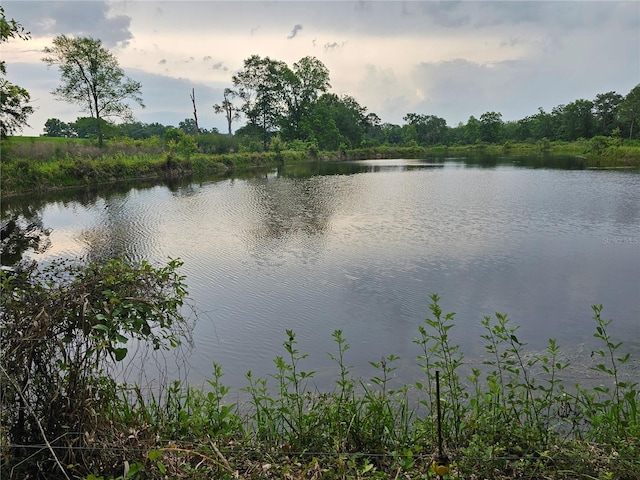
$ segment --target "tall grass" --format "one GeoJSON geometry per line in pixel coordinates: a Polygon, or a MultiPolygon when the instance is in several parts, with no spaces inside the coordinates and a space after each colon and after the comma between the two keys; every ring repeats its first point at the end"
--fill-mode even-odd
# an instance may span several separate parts
{"type": "MultiPolygon", "coordinates": [[[[333,388],[319,392],[313,385],[314,372],[306,367],[311,359],[299,351],[294,331],[286,330],[282,355],[275,356],[273,374],[261,379],[247,371],[243,400],[229,400],[230,388],[224,385],[222,367],[214,363],[210,381],[201,389],[176,382],[156,394],[137,386],[122,385],[106,410],[108,421],[103,430],[96,432],[91,440],[92,454],[85,452],[85,464],[75,464],[69,472],[90,478],[357,478],[434,478],[429,466],[438,448],[435,377],[437,371],[442,377],[440,394],[443,447],[452,460],[450,478],[640,479],[640,426],[637,404],[639,398],[637,383],[623,379],[623,368],[631,363],[630,353],[621,353],[622,343],[614,339],[611,320],[602,318],[603,306],[594,306],[594,337],[600,344],[591,354],[596,361],[591,368],[598,381],[587,386],[565,384],[560,378],[571,365],[553,338],[543,351],[529,351],[506,314],[483,317],[481,339],[486,353],[482,364],[471,365],[469,376],[462,376],[470,368],[459,346],[451,342],[450,331],[456,327],[455,314],[442,312],[438,295],[431,296],[430,315],[420,327],[414,341],[421,351],[416,360],[424,378],[398,388],[390,382],[399,359],[392,355],[370,362],[376,373],[369,379],[354,377],[348,364],[349,346],[340,329],[332,333],[336,352],[329,354],[337,369],[333,388]]],[[[78,448],[87,448],[89,440],[79,437],[78,448]]]]}

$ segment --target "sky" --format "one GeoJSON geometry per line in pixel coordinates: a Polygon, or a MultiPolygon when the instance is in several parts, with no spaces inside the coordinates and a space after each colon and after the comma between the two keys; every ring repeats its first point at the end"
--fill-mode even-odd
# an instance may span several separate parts
{"type": "Polygon", "coordinates": [[[19,21],[32,36],[27,42],[15,39],[2,45],[1,54],[7,65],[7,80],[29,90],[35,111],[22,135],[41,135],[47,118],[57,118],[68,123],[85,114],[78,107],[56,99],[50,92],[60,84],[60,72],[42,62],[43,50],[59,34],[97,38],[114,54],[127,76],[141,83],[144,109],[132,104],[137,121],[176,126],[194,113],[190,96],[194,91],[200,128],[227,130],[224,115],[215,113],[213,105],[222,101],[224,88],[232,87],[232,76],[242,68],[244,60],[255,54],[286,62],[289,66],[307,55],[318,58],[330,70],[331,93],[353,96],[368,112],[377,114],[383,122],[402,124],[407,112],[443,117],[451,127],[489,111],[500,112],[504,121],[518,120],[543,109],[548,112],[554,107],[612,91],[625,95],[640,82],[640,0],[630,1],[317,1],[168,1],[148,0],[102,1],[98,0],[64,1],[2,0],[6,16],[19,21]]]}

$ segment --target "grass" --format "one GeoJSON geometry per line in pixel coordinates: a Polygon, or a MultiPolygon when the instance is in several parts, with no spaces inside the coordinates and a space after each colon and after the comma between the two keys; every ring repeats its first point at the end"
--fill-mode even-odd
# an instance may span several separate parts
{"type": "Polygon", "coordinates": [[[12,137],[2,142],[2,195],[56,189],[74,186],[97,185],[135,179],[172,178],[195,174],[224,174],[229,171],[283,163],[292,164],[317,160],[353,160],[379,158],[461,157],[480,162],[489,157],[510,155],[527,156],[535,166],[564,168],[556,160],[561,156],[574,158],[570,168],[640,168],[640,146],[631,142],[614,141],[607,137],[571,142],[555,142],[484,144],[456,146],[414,147],[383,146],[357,149],[344,152],[320,152],[301,150],[283,150],[264,152],[243,152],[220,154],[208,154],[186,151],[182,152],[157,138],[142,140],[121,139],[109,141],[103,149],[90,140],[41,137],[12,137]]]}
{"type": "Polygon", "coordinates": [[[561,347],[551,338],[545,351],[529,352],[506,313],[484,318],[481,340],[486,354],[482,365],[473,365],[469,375],[462,374],[468,366],[460,347],[451,343],[449,333],[456,325],[454,313],[443,313],[438,295],[431,296],[430,315],[419,328],[413,341],[422,350],[416,361],[422,372],[411,384],[398,386],[392,381],[399,358],[391,355],[370,363],[377,373],[369,379],[353,377],[348,364],[349,344],[338,329],[333,334],[335,351],[329,355],[336,365],[335,384],[328,392],[314,389],[311,359],[298,350],[295,332],[286,330],[282,353],[274,358],[272,375],[258,379],[249,370],[241,400],[231,400],[230,389],[224,383],[222,366],[215,364],[205,387],[197,388],[177,382],[154,391],[130,384],[118,385],[90,431],[69,433],[62,438],[48,439],[51,446],[66,454],[57,466],[39,446],[27,458],[3,460],[3,478],[15,478],[30,471],[26,466],[48,467],[47,478],[136,479],[186,478],[327,479],[435,479],[430,467],[438,448],[437,407],[440,401],[443,447],[451,462],[447,478],[467,478],[640,479],[640,424],[637,383],[623,379],[622,369],[631,363],[631,355],[621,353],[622,343],[614,340],[611,320],[603,319],[603,306],[593,306],[594,337],[600,345],[590,354],[595,361],[590,368],[597,381],[593,386],[569,385],[560,380],[571,363],[563,359],[561,347]],[[439,398],[435,386],[436,371],[442,379],[439,398]]]}

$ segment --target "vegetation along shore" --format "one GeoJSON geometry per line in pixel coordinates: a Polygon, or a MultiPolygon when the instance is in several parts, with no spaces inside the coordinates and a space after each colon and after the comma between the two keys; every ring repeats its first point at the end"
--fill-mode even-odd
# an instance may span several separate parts
{"type": "Polygon", "coordinates": [[[640,168],[640,141],[629,142],[609,137],[597,137],[587,140],[524,143],[506,142],[501,144],[441,145],[430,146],[414,145],[382,145],[333,151],[320,151],[315,144],[300,142],[287,143],[274,141],[269,150],[238,148],[223,134],[202,134],[197,137],[178,132],[178,141],[155,137],[144,139],[121,138],[110,140],[101,148],[92,139],[37,137],[12,137],[2,141],[2,196],[78,186],[92,186],[135,179],[154,179],[173,178],[199,174],[225,175],[231,172],[255,167],[317,161],[383,158],[480,158],[491,155],[508,156],[517,161],[519,156],[536,159],[532,166],[545,166],[559,156],[574,157],[571,168],[640,168]]]}
{"type": "Polygon", "coordinates": [[[417,377],[410,384],[398,385],[393,378],[400,359],[393,355],[370,360],[375,373],[369,378],[354,377],[350,371],[349,342],[340,330],[333,331],[334,351],[328,354],[335,363],[333,387],[319,392],[313,386],[312,361],[298,349],[295,331],[288,329],[270,375],[260,379],[248,371],[241,396],[224,384],[224,366],[214,363],[206,383],[199,387],[178,382],[162,385],[117,382],[111,373],[114,365],[129,360],[129,348],[169,349],[189,340],[190,321],[181,314],[188,295],[186,280],[180,273],[181,262],[175,259],[160,267],[114,259],[101,264],[55,263],[46,267],[34,265],[0,273],[3,311],[0,375],[2,386],[1,478],[163,479],[167,478],[344,479],[428,479],[432,478],[473,479],[549,478],[558,479],[640,479],[640,416],[638,410],[638,384],[631,379],[637,362],[616,338],[614,321],[606,319],[603,305],[594,305],[592,326],[596,343],[588,357],[569,360],[562,346],[551,337],[545,350],[532,353],[506,313],[478,319],[483,329],[478,341],[484,348],[483,361],[470,364],[457,344],[451,343],[448,332],[456,327],[455,314],[443,312],[438,295],[431,295],[428,318],[415,331],[417,377]],[[587,384],[575,383],[568,371],[577,366],[589,372],[587,384]]]}

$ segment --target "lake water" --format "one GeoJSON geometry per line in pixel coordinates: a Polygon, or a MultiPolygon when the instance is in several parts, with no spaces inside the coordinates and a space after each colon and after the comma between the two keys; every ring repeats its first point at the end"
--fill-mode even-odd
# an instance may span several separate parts
{"type": "Polygon", "coordinates": [[[496,312],[508,313],[530,350],[543,349],[551,336],[571,352],[587,351],[593,344],[592,304],[604,304],[604,317],[614,319],[609,332],[624,343],[624,349],[640,357],[640,176],[638,172],[528,168],[510,159],[493,159],[480,165],[449,158],[441,161],[413,160],[377,160],[307,165],[266,170],[245,177],[191,181],[52,195],[39,198],[4,200],[3,214],[28,206],[50,230],[51,248],[33,257],[41,261],[78,255],[92,260],[120,254],[161,264],[169,257],[183,259],[192,305],[196,314],[192,351],[177,363],[165,356],[170,374],[200,385],[211,371],[212,361],[222,365],[225,383],[235,388],[246,386],[245,372],[264,377],[275,372],[273,358],[281,354],[287,328],[296,331],[299,351],[310,355],[301,363],[302,370],[316,370],[317,384],[330,383],[337,371],[327,352],[336,352],[331,333],[340,328],[351,347],[346,359],[355,375],[371,375],[370,362],[391,354],[401,357],[396,374],[402,381],[413,382],[418,348],[412,341],[428,314],[429,294],[439,293],[444,312],[456,311],[455,326],[449,333],[473,364],[483,355],[481,319],[496,312]]]}

